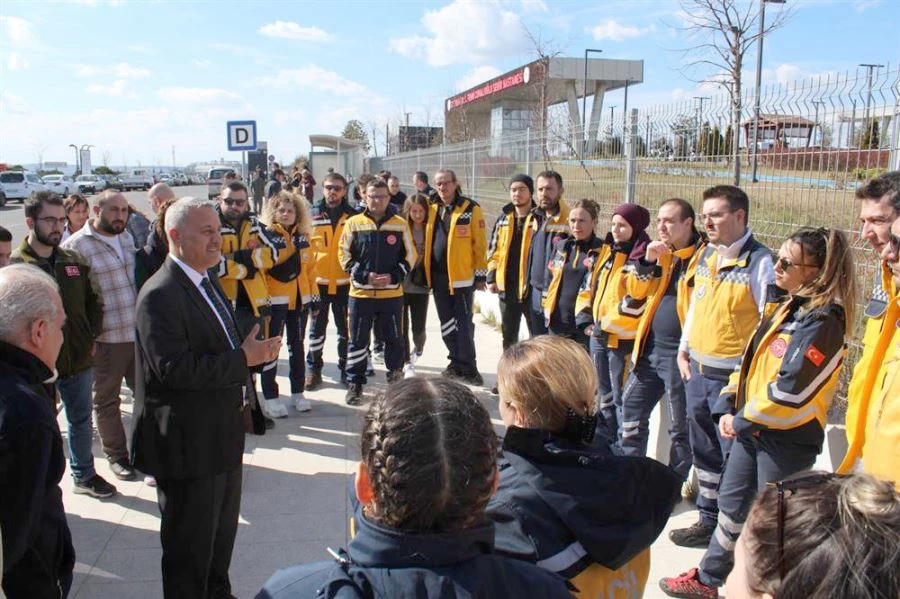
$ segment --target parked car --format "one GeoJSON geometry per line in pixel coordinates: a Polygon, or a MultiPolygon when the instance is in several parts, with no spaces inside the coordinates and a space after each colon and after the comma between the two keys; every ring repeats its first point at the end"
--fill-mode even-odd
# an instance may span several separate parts
{"type": "Polygon", "coordinates": [[[110,189],[120,191],[124,191],[124,186],[120,178],[111,174],[102,176],[106,184],[106,189],[110,189]]]}
{"type": "Polygon", "coordinates": [[[75,182],[72,178],[66,175],[58,174],[50,174],[42,177],[43,183],[47,186],[48,190],[59,194],[64,197],[68,196],[71,192],[75,192],[77,189],[75,182]]]}
{"type": "Polygon", "coordinates": [[[222,182],[226,174],[230,172],[234,172],[234,169],[230,167],[216,167],[210,169],[207,176],[208,198],[211,199],[218,197],[221,191],[222,182]]]}
{"type": "Polygon", "coordinates": [[[0,207],[2,207],[6,205],[7,199],[6,195],[5,190],[2,184],[0,184],[0,207]]]}
{"type": "Polygon", "coordinates": [[[154,179],[147,171],[141,170],[136,170],[128,174],[122,175],[120,177],[124,190],[149,190],[155,183],[154,179]]]}
{"type": "Polygon", "coordinates": [[[101,176],[95,175],[79,175],[75,181],[76,185],[80,193],[98,193],[106,188],[106,181],[101,176]]]}
{"type": "Polygon", "coordinates": [[[25,171],[4,171],[0,173],[0,183],[4,188],[7,200],[18,200],[22,203],[27,198],[38,192],[46,190],[47,186],[43,182],[37,174],[25,171]]]}

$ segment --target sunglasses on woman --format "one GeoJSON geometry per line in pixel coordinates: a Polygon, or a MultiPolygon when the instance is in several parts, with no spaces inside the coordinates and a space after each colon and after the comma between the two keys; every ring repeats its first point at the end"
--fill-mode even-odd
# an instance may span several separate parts
{"type": "Polygon", "coordinates": [[[777,257],[776,264],[780,267],[782,271],[787,271],[791,268],[796,267],[801,267],[818,268],[818,265],[809,264],[795,263],[787,258],[783,257],[777,257]]]}

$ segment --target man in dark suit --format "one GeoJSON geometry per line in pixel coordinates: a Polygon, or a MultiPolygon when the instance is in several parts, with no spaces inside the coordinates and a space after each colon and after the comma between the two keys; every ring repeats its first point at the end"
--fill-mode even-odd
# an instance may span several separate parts
{"type": "Polygon", "coordinates": [[[216,277],[206,270],[219,264],[221,249],[220,221],[212,203],[184,197],[169,207],[165,220],[170,252],[162,267],[142,288],[137,303],[138,383],[136,393],[132,456],[135,467],[156,477],[161,516],[162,572],[165,598],[216,599],[232,596],[228,572],[238,523],[244,440],[243,408],[244,386],[248,384],[251,367],[277,358],[281,338],[257,340],[258,326],[242,341],[237,332],[234,315],[216,277]]]}

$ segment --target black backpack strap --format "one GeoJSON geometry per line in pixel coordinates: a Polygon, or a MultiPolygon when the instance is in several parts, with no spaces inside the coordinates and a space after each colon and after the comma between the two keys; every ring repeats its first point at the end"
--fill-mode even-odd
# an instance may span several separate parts
{"type": "Polygon", "coordinates": [[[353,564],[348,553],[342,548],[336,551],[328,547],[327,551],[338,564],[343,576],[336,575],[330,579],[326,585],[317,591],[317,596],[346,598],[355,597],[363,599],[374,599],[374,593],[367,580],[362,587],[350,572],[350,568],[353,564]]]}

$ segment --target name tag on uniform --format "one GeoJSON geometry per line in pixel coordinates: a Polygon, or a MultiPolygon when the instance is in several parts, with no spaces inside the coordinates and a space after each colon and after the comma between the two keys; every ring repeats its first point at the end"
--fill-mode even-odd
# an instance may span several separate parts
{"type": "Polygon", "coordinates": [[[468,237],[469,235],[469,227],[467,226],[459,226],[459,224],[456,228],[456,233],[457,237],[468,237]]]}

